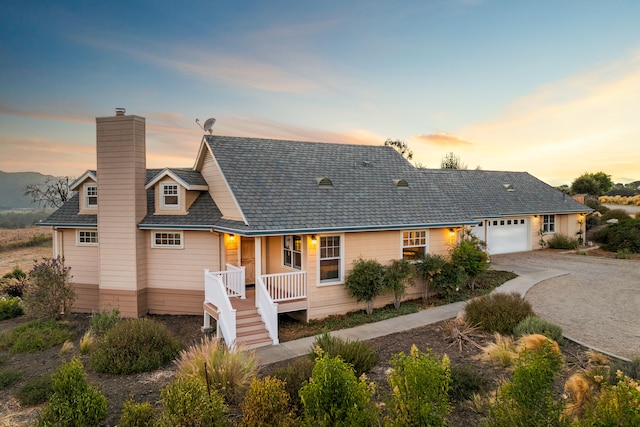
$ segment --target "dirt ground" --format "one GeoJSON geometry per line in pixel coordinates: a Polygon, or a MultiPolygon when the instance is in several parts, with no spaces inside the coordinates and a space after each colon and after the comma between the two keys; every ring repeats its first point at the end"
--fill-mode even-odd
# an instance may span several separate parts
{"type": "MultiPolygon", "coordinates": [[[[0,251],[0,277],[6,273],[10,272],[16,267],[18,267],[27,273],[34,265],[34,259],[51,258],[53,254],[52,246],[47,247],[31,247],[16,249],[8,251],[0,251]]],[[[32,227],[24,229],[0,229],[0,248],[13,243],[27,241],[34,236],[43,234],[46,236],[50,234],[50,230],[40,227],[32,227]]]]}

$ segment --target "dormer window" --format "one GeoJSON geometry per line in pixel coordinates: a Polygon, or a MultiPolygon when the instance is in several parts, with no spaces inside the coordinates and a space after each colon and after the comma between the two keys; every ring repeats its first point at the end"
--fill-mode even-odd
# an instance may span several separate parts
{"type": "Polygon", "coordinates": [[[94,184],[84,185],[85,207],[88,208],[93,209],[97,208],[98,201],[97,200],[97,185],[94,184]]]}
{"type": "Polygon", "coordinates": [[[161,193],[161,198],[162,208],[169,209],[179,209],[179,188],[177,184],[162,184],[160,189],[161,193]]]}

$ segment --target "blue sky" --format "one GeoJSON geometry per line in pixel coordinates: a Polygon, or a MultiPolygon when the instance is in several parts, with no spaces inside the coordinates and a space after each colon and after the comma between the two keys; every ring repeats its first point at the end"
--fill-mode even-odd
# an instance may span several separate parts
{"type": "Polygon", "coordinates": [[[437,168],[445,154],[453,152],[471,169],[527,171],[552,185],[567,184],[584,172],[605,171],[618,183],[640,178],[640,1],[494,1],[490,0],[346,1],[123,2],[107,1],[50,2],[1,0],[0,21],[0,170],[75,176],[95,166],[95,117],[114,115],[114,107],[126,107],[127,113],[146,117],[148,167],[192,166],[202,135],[194,120],[216,117],[216,134],[317,141],[381,144],[388,138],[406,140],[421,165],[437,168]]]}

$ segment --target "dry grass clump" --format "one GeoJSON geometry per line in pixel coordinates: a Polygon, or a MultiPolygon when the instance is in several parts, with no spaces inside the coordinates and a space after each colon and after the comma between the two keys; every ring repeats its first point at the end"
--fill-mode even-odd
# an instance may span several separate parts
{"type": "Polygon", "coordinates": [[[561,351],[557,342],[541,334],[532,334],[523,336],[517,341],[518,352],[528,350],[536,352],[540,352],[545,345],[548,345],[552,350],[561,355],[561,351]]]}
{"type": "Polygon", "coordinates": [[[510,336],[501,334],[496,332],[494,335],[495,342],[490,343],[481,348],[482,352],[481,358],[492,363],[506,367],[511,366],[518,355],[514,341],[510,336]]]}
{"type": "Polygon", "coordinates": [[[568,378],[564,385],[564,389],[567,399],[566,414],[575,420],[582,419],[594,400],[595,396],[607,382],[609,376],[610,362],[609,358],[603,354],[593,350],[588,350],[586,353],[588,358],[587,367],[568,378]]]}

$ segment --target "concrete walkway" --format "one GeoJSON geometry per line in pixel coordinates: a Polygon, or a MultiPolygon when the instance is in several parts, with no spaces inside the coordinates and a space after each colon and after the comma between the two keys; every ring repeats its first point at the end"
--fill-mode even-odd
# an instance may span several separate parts
{"type": "MultiPolygon", "coordinates": [[[[348,329],[333,331],[331,335],[346,339],[363,341],[412,329],[454,318],[464,309],[465,302],[461,301],[420,311],[412,314],[397,317],[348,329]]],[[[302,356],[308,354],[316,337],[307,337],[301,339],[285,342],[275,346],[263,347],[256,349],[256,355],[260,365],[265,365],[302,356]]],[[[519,276],[495,289],[494,292],[503,292],[507,293],[516,292],[523,296],[534,285],[547,279],[564,275],[569,273],[564,271],[549,269],[550,270],[530,269],[523,267],[516,272],[519,276]]]]}

